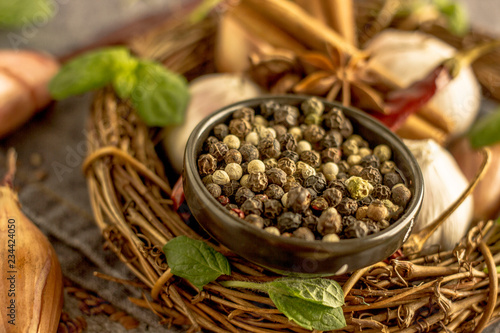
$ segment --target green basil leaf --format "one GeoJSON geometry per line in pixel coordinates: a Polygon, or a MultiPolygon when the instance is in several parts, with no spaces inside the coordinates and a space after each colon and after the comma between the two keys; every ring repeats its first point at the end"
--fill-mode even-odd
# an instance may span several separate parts
{"type": "Polygon", "coordinates": [[[130,57],[129,59],[124,59],[121,65],[121,70],[117,72],[112,81],[113,87],[117,93],[120,98],[124,99],[129,98],[132,94],[138,83],[135,71],[136,71],[139,62],[136,58],[130,57]]]}
{"type": "Polygon", "coordinates": [[[341,307],[344,303],[344,296],[342,288],[336,281],[327,279],[316,278],[310,279],[288,278],[280,278],[269,283],[269,288],[273,289],[276,292],[280,292],[283,294],[296,297],[307,301],[332,307],[341,307]]]}
{"type": "Polygon", "coordinates": [[[469,31],[470,25],[468,14],[466,9],[463,4],[454,1],[446,0],[434,0],[435,3],[438,9],[445,18],[446,19],[448,28],[450,32],[458,36],[463,36],[469,31]]]}
{"type": "Polygon", "coordinates": [[[141,61],[137,66],[135,73],[137,80],[137,84],[131,96],[132,101],[139,115],[145,122],[148,126],[163,126],[183,123],[184,113],[189,100],[189,94],[187,82],[183,76],[171,72],[161,65],[150,61],[141,61]]]}
{"type": "Polygon", "coordinates": [[[299,325],[310,330],[314,329],[322,331],[328,331],[342,328],[346,326],[345,318],[341,307],[332,307],[319,304],[303,299],[274,292],[273,290],[269,290],[269,296],[279,310],[289,319],[295,322],[299,325]]]}
{"type": "Polygon", "coordinates": [[[163,248],[169,266],[173,275],[179,276],[188,280],[200,289],[209,282],[216,280],[222,274],[231,275],[230,265],[226,258],[203,241],[195,240],[185,236],[179,236],[169,241],[163,248]]]}
{"type": "Polygon", "coordinates": [[[70,61],[61,67],[60,72],[49,82],[49,90],[52,96],[56,99],[63,99],[73,95],[77,95],[91,90],[103,87],[112,81],[113,79],[123,68],[128,66],[130,61],[130,52],[124,47],[113,47],[87,53],[70,61]]]}
{"type": "Polygon", "coordinates": [[[201,21],[209,14],[211,10],[217,6],[222,0],[203,0],[190,14],[189,18],[192,23],[196,23],[201,21]]]}
{"type": "Polygon", "coordinates": [[[0,0],[0,26],[15,28],[29,25],[30,24],[35,24],[39,25],[45,23],[53,17],[56,4],[54,4],[52,0],[0,0]]]}
{"type": "Polygon", "coordinates": [[[473,125],[468,135],[472,146],[475,148],[491,145],[500,141],[500,108],[497,111],[481,118],[473,125]]]}

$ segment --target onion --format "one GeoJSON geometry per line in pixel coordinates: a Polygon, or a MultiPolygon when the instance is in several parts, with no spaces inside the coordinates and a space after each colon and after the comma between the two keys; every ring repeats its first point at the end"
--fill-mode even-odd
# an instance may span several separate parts
{"type": "MultiPolygon", "coordinates": [[[[490,165],[484,177],[478,184],[473,193],[474,203],[474,219],[479,220],[486,220],[498,218],[500,213],[500,186],[496,185],[500,183],[500,143],[490,147],[492,155],[490,165]]],[[[482,162],[481,154],[471,148],[468,138],[464,137],[453,143],[450,147],[450,151],[456,160],[459,166],[463,172],[466,178],[470,181],[474,178],[482,162]]]]}
{"type": "MultiPolygon", "coordinates": [[[[414,232],[418,232],[431,223],[444,211],[456,201],[467,187],[469,183],[450,153],[433,140],[403,140],[415,157],[421,169],[423,176],[425,189],[422,207],[415,223],[414,232]]],[[[439,245],[441,250],[449,250],[453,249],[457,242],[465,235],[469,228],[473,213],[473,201],[472,197],[468,197],[456,210],[432,235],[425,244],[425,248],[434,245],[439,245]]]]}
{"type": "MultiPolygon", "coordinates": [[[[367,49],[371,56],[370,61],[384,67],[386,71],[405,87],[409,86],[413,82],[421,79],[444,60],[454,56],[456,49],[442,41],[430,35],[420,32],[414,32],[400,31],[388,29],[379,34],[369,42],[367,49]]],[[[466,131],[473,122],[479,110],[481,98],[480,87],[469,65],[468,66],[463,68],[458,76],[436,94],[429,102],[428,106],[436,112],[444,124],[434,124],[446,127],[451,136],[456,136],[466,131]]]]}
{"type": "Polygon", "coordinates": [[[163,144],[169,160],[174,170],[180,174],[182,171],[184,151],[188,138],[192,131],[201,120],[215,111],[227,105],[246,99],[256,97],[261,93],[260,88],[251,80],[241,75],[235,74],[211,74],[202,76],[191,82],[189,89],[191,97],[189,105],[186,111],[184,123],[178,126],[166,128],[166,132],[163,144]]]}

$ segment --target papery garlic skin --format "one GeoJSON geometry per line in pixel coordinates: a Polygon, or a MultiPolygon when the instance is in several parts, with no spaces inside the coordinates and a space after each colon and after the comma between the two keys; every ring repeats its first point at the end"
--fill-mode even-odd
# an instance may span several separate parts
{"type": "MultiPolygon", "coordinates": [[[[434,141],[435,140],[404,140],[404,142],[416,158],[422,172],[424,181],[424,194],[422,206],[419,214],[415,222],[415,226],[412,232],[417,232],[433,222],[437,217],[457,200],[468,186],[468,182],[458,165],[450,153],[434,141]]],[[[438,246],[441,251],[453,249],[458,241],[465,235],[469,228],[473,215],[473,199],[470,195],[457,209],[431,236],[423,247],[438,246]]]]}
{"type": "Polygon", "coordinates": [[[189,90],[191,97],[190,102],[186,111],[184,123],[178,126],[166,128],[165,136],[163,141],[163,145],[170,163],[175,171],[180,174],[182,172],[184,152],[187,141],[191,132],[201,120],[215,111],[227,105],[243,100],[259,96],[261,94],[261,90],[259,86],[249,79],[239,74],[212,74],[201,76],[190,83],[189,90]]]}
{"type": "MultiPolygon", "coordinates": [[[[408,86],[412,83],[423,78],[444,60],[453,56],[457,50],[448,44],[430,35],[420,32],[411,32],[387,29],[373,38],[365,49],[370,52],[370,61],[382,67],[404,87],[408,86]]],[[[459,75],[437,93],[428,103],[429,107],[439,111],[449,126],[450,134],[456,136],[466,131],[473,122],[480,108],[481,96],[480,86],[470,66],[462,69],[459,75]]]]}

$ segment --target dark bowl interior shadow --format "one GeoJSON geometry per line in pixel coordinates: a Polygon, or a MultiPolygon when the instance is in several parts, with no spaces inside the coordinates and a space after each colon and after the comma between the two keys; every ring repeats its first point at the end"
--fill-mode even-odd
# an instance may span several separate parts
{"type": "Polygon", "coordinates": [[[361,111],[323,100],[326,112],[333,107],[340,107],[346,116],[352,123],[354,132],[362,136],[370,143],[370,147],[380,144],[387,144],[393,151],[393,159],[406,180],[408,186],[412,193],[412,197],[403,215],[388,228],[372,235],[357,239],[344,239],[334,243],[318,241],[309,241],[272,235],[230,215],[224,207],[208,193],[198,172],[197,158],[202,151],[203,144],[215,125],[229,121],[233,112],[243,107],[259,108],[260,104],[271,99],[279,103],[299,106],[308,96],[282,95],[280,96],[268,96],[247,100],[227,106],[201,121],[191,134],[186,146],[183,175],[183,182],[186,201],[193,215],[203,228],[220,243],[247,260],[277,272],[284,274],[315,276],[340,274],[368,266],[385,259],[395,252],[407,239],[413,227],[415,218],[421,207],[423,195],[423,178],[415,158],[401,140],[382,124],[361,111]]]}

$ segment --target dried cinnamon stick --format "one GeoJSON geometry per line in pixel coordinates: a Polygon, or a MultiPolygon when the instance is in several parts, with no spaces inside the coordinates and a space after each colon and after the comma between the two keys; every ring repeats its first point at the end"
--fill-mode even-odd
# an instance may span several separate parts
{"type": "Polygon", "coordinates": [[[416,114],[409,116],[405,122],[396,132],[400,137],[408,139],[418,140],[430,138],[436,141],[441,145],[445,144],[447,138],[447,134],[443,131],[421,117],[420,118],[420,114],[416,114]]]}
{"type": "Polygon", "coordinates": [[[355,21],[354,16],[354,9],[353,0],[320,0],[324,11],[324,15],[326,16],[328,25],[341,35],[346,41],[352,45],[357,46],[357,38],[355,21]]]}

